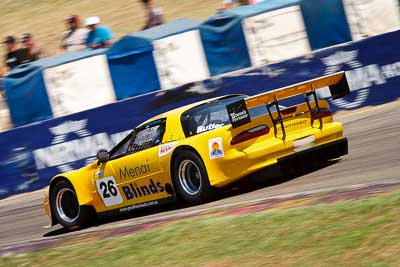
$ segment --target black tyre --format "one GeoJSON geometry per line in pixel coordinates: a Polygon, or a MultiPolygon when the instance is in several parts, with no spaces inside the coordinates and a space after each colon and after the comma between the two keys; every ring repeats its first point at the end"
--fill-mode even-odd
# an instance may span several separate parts
{"type": "Polygon", "coordinates": [[[87,206],[80,206],[74,189],[70,183],[66,181],[59,181],[53,188],[51,194],[51,203],[52,213],[56,220],[67,229],[72,229],[81,228],[87,226],[94,214],[92,208],[87,206]]]}
{"type": "Polygon", "coordinates": [[[176,192],[179,197],[186,202],[190,204],[198,204],[203,203],[209,200],[211,196],[212,192],[212,188],[210,185],[206,169],[200,157],[195,153],[191,151],[183,151],[179,153],[174,162],[173,171],[173,180],[176,192]]]}

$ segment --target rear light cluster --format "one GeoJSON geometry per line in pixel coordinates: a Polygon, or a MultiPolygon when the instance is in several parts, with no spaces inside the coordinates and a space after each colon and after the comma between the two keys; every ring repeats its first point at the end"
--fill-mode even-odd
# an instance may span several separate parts
{"type": "Polygon", "coordinates": [[[332,116],[332,113],[330,109],[326,108],[321,108],[319,112],[317,111],[319,110],[313,110],[311,114],[312,118],[315,120],[317,120],[321,118],[332,116]]]}
{"type": "Polygon", "coordinates": [[[230,143],[232,145],[234,145],[251,139],[257,137],[267,134],[270,132],[270,128],[268,126],[264,125],[261,125],[254,128],[252,128],[241,133],[234,137],[230,143]]]}

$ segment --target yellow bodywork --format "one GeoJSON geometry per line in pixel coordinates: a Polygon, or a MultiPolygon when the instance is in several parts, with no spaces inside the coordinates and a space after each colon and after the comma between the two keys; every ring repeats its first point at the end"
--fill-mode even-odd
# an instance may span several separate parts
{"type": "MultiPolygon", "coordinates": [[[[172,174],[173,158],[182,149],[192,149],[200,156],[206,168],[211,186],[218,187],[224,186],[263,168],[276,163],[278,159],[296,153],[295,141],[311,136],[314,141],[310,144],[314,147],[338,140],[343,139],[343,127],[341,123],[333,121],[332,116],[323,117],[321,128],[318,119],[312,122],[307,104],[296,105],[296,116],[284,116],[285,139],[278,123],[276,133],[272,126],[273,124],[268,114],[252,119],[250,123],[234,128],[229,124],[222,127],[191,136],[186,138],[181,123],[181,117],[182,113],[196,106],[209,102],[214,100],[208,100],[176,109],[162,114],[149,120],[145,123],[160,119],[166,119],[166,127],[161,144],[142,151],[124,156],[98,165],[97,161],[81,169],[71,172],[59,174],[52,179],[48,188],[46,188],[44,205],[46,213],[51,216],[49,196],[51,189],[58,180],[63,179],[68,180],[72,185],[76,193],[80,205],[92,205],[98,213],[129,207],[172,197],[167,187],[173,188],[172,174]],[[99,180],[113,176],[122,199],[120,203],[106,205],[101,196],[102,192],[96,184],[99,180]],[[270,129],[269,133],[231,146],[232,139],[242,132],[260,125],[268,125],[270,129]],[[217,149],[223,152],[217,157],[213,157],[212,153],[215,145],[223,145],[217,149]],[[133,196],[129,200],[128,196],[133,196]]],[[[319,108],[328,108],[328,101],[318,100],[319,108]]],[[[311,102],[311,108],[315,107],[315,102],[311,102]]]]}

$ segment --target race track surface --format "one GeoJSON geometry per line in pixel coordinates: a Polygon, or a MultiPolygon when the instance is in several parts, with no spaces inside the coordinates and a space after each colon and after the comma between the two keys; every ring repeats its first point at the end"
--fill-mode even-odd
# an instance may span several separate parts
{"type": "Polygon", "coordinates": [[[107,229],[121,228],[128,225],[133,225],[168,217],[177,217],[198,212],[218,209],[218,207],[233,205],[270,197],[291,194],[313,190],[323,190],[331,188],[349,187],[356,184],[371,183],[388,180],[400,180],[400,100],[385,105],[339,114],[334,119],[345,123],[345,134],[349,140],[349,154],[339,161],[300,176],[268,182],[260,182],[258,176],[256,181],[248,181],[246,189],[234,190],[222,194],[219,200],[195,207],[184,207],[178,204],[159,208],[155,211],[146,211],[134,214],[127,218],[110,221],[103,221],[90,228],[65,234],[60,226],[45,228],[48,223],[48,219],[44,214],[42,206],[42,192],[39,191],[12,197],[0,201],[0,248],[17,246],[33,240],[44,242],[57,238],[76,236],[83,236],[87,233],[100,232],[107,229]]]}

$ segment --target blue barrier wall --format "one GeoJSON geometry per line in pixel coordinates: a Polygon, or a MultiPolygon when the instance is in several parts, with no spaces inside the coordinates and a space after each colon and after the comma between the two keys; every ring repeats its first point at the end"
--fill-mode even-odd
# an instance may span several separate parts
{"type": "Polygon", "coordinates": [[[301,7],[308,37],[310,45],[313,50],[319,49],[346,42],[352,41],[352,37],[342,1],[343,0],[333,0],[327,1],[313,0],[301,1],[301,7]]]}
{"type": "MultiPolygon", "coordinates": [[[[222,12],[211,17],[200,25],[200,30],[203,44],[211,75],[216,75],[237,70],[251,66],[248,49],[245,38],[245,33],[242,27],[242,21],[246,18],[288,7],[301,4],[299,0],[270,0],[256,5],[244,6],[222,12]]],[[[282,25],[282,27],[287,27],[287,25],[282,25]]]]}
{"type": "Polygon", "coordinates": [[[99,49],[97,50],[90,50],[78,52],[70,52],[57,55],[58,56],[44,58],[29,64],[20,65],[4,78],[4,86],[10,111],[12,121],[15,127],[43,120],[52,118],[53,116],[45,86],[44,78],[42,72],[47,68],[49,68],[95,56],[105,54],[106,49],[99,49]]]}
{"type": "Polygon", "coordinates": [[[92,161],[97,150],[101,148],[109,149],[137,124],[150,117],[170,109],[207,98],[234,93],[255,94],[342,70],[346,70],[352,91],[351,95],[342,100],[329,101],[333,110],[352,109],[370,105],[377,105],[394,100],[400,96],[400,55],[397,44],[400,40],[400,30],[360,41],[322,50],[305,57],[301,57],[279,63],[242,71],[196,83],[189,84],[172,90],[153,92],[143,96],[135,97],[98,108],[71,115],[18,128],[0,134],[0,198],[41,188],[47,185],[51,177],[60,172],[78,168],[92,161]]]}
{"type": "Polygon", "coordinates": [[[178,20],[144,31],[128,35],[118,41],[108,50],[107,54],[112,80],[117,98],[119,100],[129,97],[146,93],[160,89],[160,84],[153,53],[153,41],[165,38],[169,36],[197,29],[201,22],[196,20],[188,19],[178,19],[178,20]]]}

